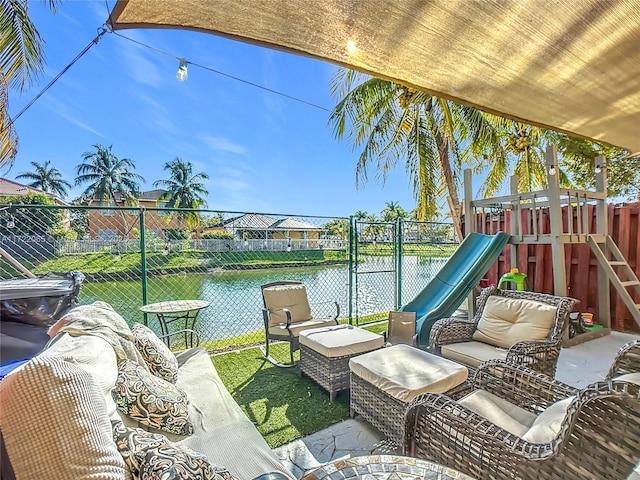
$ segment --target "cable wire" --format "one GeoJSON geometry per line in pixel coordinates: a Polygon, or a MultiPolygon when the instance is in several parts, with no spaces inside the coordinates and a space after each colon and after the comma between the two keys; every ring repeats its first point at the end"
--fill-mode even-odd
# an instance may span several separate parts
{"type": "Polygon", "coordinates": [[[76,63],[82,56],[88,52],[93,45],[97,44],[103,35],[107,32],[107,28],[101,27],[98,31],[98,35],[65,67],[27,104],[14,116],[10,120],[7,124],[3,126],[2,131],[4,131],[12,126],[17,119],[37,101],[48,89],[56,83],[58,79],[76,63]]]}
{"type": "MultiPolygon", "coordinates": [[[[217,70],[185,59],[188,65],[192,65],[217,74],[240,82],[281,96],[326,112],[331,112],[331,110],[327,108],[294,96],[258,84],[217,70]]],[[[117,36],[149,49],[166,56],[180,60],[183,58],[161,50],[152,46],[126,36],[112,30],[111,32],[117,36]]]]}

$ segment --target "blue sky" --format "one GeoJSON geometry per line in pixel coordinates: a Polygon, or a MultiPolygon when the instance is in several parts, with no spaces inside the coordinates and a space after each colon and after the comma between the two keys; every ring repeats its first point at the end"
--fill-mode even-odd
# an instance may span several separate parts
{"type": "MultiPolygon", "coordinates": [[[[8,179],[30,169],[30,161],[50,161],[71,181],[74,177],[74,167],[81,162],[81,155],[97,144],[112,145],[115,156],[131,158],[146,182],[141,188],[151,190],[153,181],[167,177],[161,166],[176,156],[193,163],[195,172],[208,172],[209,208],[218,210],[332,216],[348,216],[358,210],[379,214],[389,200],[397,202],[408,211],[414,208],[413,195],[402,163],[392,172],[383,188],[375,179],[375,172],[370,170],[369,183],[356,190],[355,169],[359,151],[353,151],[347,140],[335,141],[326,112],[191,65],[187,82],[179,82],[175,77],[179,57],[330,109],[335,105],[329,93],[329,84],[336,67],[322,62],[200,33],[175,30],[124,30],[119,33],[173,55],[167,56],[108,33],[15,122],[20,141],[18,157],[10,171],[0,173],[8,179]]],[[[14,116],[95,37],[108,14],[104,0],[68,0],[53,15],[43,2],[30,2],[30,15],[45,40],[46,70],[41,79],[21,96],[13,90],[10,94],[10,114],[14,116]]],[[[82,189],[76,186],[69,197],[79,194],[82,189]]]]}

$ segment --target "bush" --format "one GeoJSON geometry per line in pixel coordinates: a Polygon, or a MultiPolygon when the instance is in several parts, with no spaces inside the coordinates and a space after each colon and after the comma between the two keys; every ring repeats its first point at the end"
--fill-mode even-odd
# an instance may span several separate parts
{"type": "Polygon", "coordinates": [[[56,239],[77,240],[78,236],[78,231],[68,228],[56,228],[51,230],[50,234],[56,239]]]}
{"type": "Polygon", "coordinates": [[[168,229],[164,230],[167,240],[189,240],[192,238],[192,234],[191,230],[187,229],[179,229],[168,229]]]}
{"type": "Polygon", "coordinates": [[[223,230],[214,230],[212,231],[208,231],[203,233],[201,237],[203,238],[201,239],[220,239],[231,240],[235,238],[233,234],[223,230]]]}

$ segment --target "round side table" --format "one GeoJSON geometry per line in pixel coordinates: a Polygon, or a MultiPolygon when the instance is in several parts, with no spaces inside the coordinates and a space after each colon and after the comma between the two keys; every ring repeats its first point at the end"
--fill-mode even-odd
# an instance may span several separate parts
{"type": "Polygon", "coordinates": [[[472,480],[474,479],[456,470],[428,461],[415,458],[393,455],[371,455],[338,460],[319,468],[303,477],[302,480],[333,480],[337,479],[344,480],[358,479],[371,480],[472,480]]]}

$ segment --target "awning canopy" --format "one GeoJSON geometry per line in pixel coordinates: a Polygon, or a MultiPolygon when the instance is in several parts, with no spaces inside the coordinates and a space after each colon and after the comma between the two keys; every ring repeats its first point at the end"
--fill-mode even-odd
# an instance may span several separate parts
{"type": "Polygon", "coordinates": [[[493,113],[572,134],[599,140],[640,154],[640,0],[236,0],[118,0],[111,16],[112,28],[177,28],[198,30],[325,60],[398,82],[493,113]]]}

